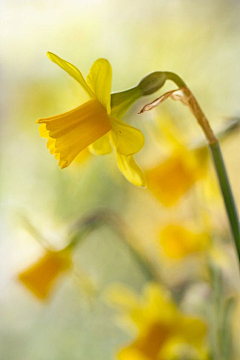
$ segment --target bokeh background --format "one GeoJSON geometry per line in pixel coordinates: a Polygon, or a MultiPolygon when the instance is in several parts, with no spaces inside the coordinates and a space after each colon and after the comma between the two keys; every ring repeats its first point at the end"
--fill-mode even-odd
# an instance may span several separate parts
{"type": "MultiPolygon", "coordinates": [[[[131,338],[127,331],[119,327],[116,321],[116,311],[105,300],[105,293],[110,285],[121,282],[141,293],[149,275],[142,269],[117,231],[106,225],[90,233],[76,252],[74,259],[76,273],[63,277],[47,302],[41,302],[17,281],[17,274],[41,256],[43,250],[37,239],[40,235],[58,249],[66,243],[69,229],[77,220],[103,210],[120,218],[133,240],[134,246],[147,255],[163,284],[173,292],[187,310],[206,315],[207,297],[210,290],[206,251],[175,260],[164,254],[158,241],[160,229],[170,222],[187,223],[201,231],[209,231],[218,253],[214,255],[222,273],[226,296],[238,297],[239,283],[236,261],[226,218],[212,167],[209,164],[207,180],[200,181],[189,190],[174,207],[167,208],[148,190],[139,189],[128,183],[118,170],[113,156],[90,157],[83,163],[61,170],[46,148],[45,141],[39,135],[36,120],[70,110],[78,105],[80,93],[77,83],[46,58],[45,53],[50,51],[76,65],[86,77],[93,62],[100,57],[108,58],[113,68],[112,91],[118,91],[131,87],[150,71],[167,70],[176,72],[188,83],[214,127],[218,128],[228,118],[240,116],[240,2],[236,0],[137,0],[130,1],[122,0],[61,0],[45,1],[1,0],[1,11],[1,216],[2,227],[0,261],[0,358],[5,360],[63,360],[67,359],[110,360],[116,356],[117,350],[131,338]]],[[[146,145],[136,158],[145,170],[166,158],[170,151],[166,141],[161,134],[160,124],[167,118],[189,145],[203,137],[191,114],[179,104],[168,101],[155,111],[141,116],[137,114],[145,103],[154,99],[153,95],[136,103],[126,115],[125,120],[142,131],[146,138],[146,145]]],[[[222,143],[223,151],[237,203],[240,205],[239,173],[240,169],[239,135],[237,130],[222,143]]],[[[235,322],[233,334],[237,334],[239,325],[235,322]]],[[[174,85],[168,84],[165,89],[170,90],[174,85]]],[[[236,320],[239,313],[236,305],[236,320]]]]}

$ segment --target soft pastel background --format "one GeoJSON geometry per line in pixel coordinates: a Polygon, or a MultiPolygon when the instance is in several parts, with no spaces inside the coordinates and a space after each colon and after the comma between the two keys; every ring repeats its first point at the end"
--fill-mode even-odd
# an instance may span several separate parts
{"type": "MultiPolygon", "coordinates": [[[[166,209],[146,190],[135,188],[125,180],[118,170],[112,156],[91,158],[83,164],[75,164],[62,171],[53,156],[49,155],[44,140],[38,134],[36,119],[61,113],[77,106],[80,93],[78,84],[48,60],[44,53],[51,51],[74,64],[86,75],[94,60],[100,57],[108,58],[113,68],[113,92],[133,86],[145,75],[154,70],[171,70],[182,76],[192,89],[213,125],[217,127],[225,118],[240,115],[240,2],[236,0],[131,0],[59,0],[45,1],[1,0],[1,151],[1,205],[2,221],[0,263],[0,358],[6,360],[62,360],[69,359],[112,360],[116,351],[130,336],[116,325],[114,310],[107,305],[104,299],[108,285],[118,282],[128,284],[140,292],[147,278],[117,234],[106,226],[90,234],[75,255],[75,264],[82,276],[67,276],[58,286],[47,303],[41,303],[16,281],[16,274],[35,260],[42,251],[34,236],[24,228],[22,218],[26,217],[53,244],[59,247],[63,244],[69,227],[82,216],[103,208],[118,214],[134,233],[135,245],[147,252],[165,283],[173,287],[195,278],[193,291],[189,288],[185,295],[185,305],[194,308],[204,305],[204,296],[208,286],[204,279],[204,259],[187,259],[183,264],[165,259],[156,249],[156,240],[160,227],[167,221],[188,221],[202,227],[198,215],[204,210],[216,230],[224,233],[229,240],[228,226],[214,177],[204,196],[201,189],[197,187],[187,195],[177,207],[166,209]],[[89,293],[89,280],[95,290],[89,293]]],[[[168,150],[156,142],[154,119],[164,120],[164,114],[169,113],[182,127],[183,134],[189,142],[203,135],[187,110],[170,101],[152,114],[136,115],[145,103],[154,99],[154,95],[138,102],[128,113],[125,120],[142,130],[147,137],[146,146],[137,157],[140,164],[146,168],[165,155],[168,150]]],[[[222,145],[237,203],[240,205],[239,173],[240,169],[239,136],[237,132],[222,145]]],[[[230,243],[224,260],[225,278],[231,294],[239,291],[235,257],[230,243]]]]}

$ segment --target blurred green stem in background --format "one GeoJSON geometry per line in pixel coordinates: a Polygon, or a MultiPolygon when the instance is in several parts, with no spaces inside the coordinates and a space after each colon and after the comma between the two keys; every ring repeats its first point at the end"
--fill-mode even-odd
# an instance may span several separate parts
{"type": "Polygon", "coordinates": [[[226,210],[229,221],[232,234],[235,244],[237,252],[239,263],[240,261],[240,237],[239,220],[237,210],[228,177],[226,169],[219,144],[218,140],[215,136],[211,127],[207,119],[201,109],[194,96],[182,79],[177,75],[170,72],[166,72],[167,76],[167,79],[172,80],[180,89],[183,88],[187,97],[186,102],[192,112],[196,118],[204,133],[208,141],[210,150],[217,175],[220,187],[226,210]]]}
{"type": "Polygon", "coordinates": [[[236,307],[236,298],[232,296],[227,298],[224,289],[224,285],[222,273],[220,268],[209,257],[209,265],[210,281],[212,289],[210,300],[209,314],[210,324],[211,324],[210,331],[210,338],[211,346],[213,354],[213,359],[224,360],[229,360],[234,358],[234,351],[232,335],[232,318],[234,311],[236,307]]]}
{"type": "Polygon", "coordinates": [[[146,277],[147,281],[162,281],[154,266],[151,262],[136,246],[137,242],[130,230],[124,221],[117,215],[111,211],[106,209],[99,209],[91,214],[79,220],[74,226],[71,230],[70,237],[70,241],[68,247],[73,247],[77,246],[93,231],[102,226],[106,225],[110,227],[113,231],[117,233],[119,237],[124,243],[128,247],[129,252],[140,268],[146,277]]]}

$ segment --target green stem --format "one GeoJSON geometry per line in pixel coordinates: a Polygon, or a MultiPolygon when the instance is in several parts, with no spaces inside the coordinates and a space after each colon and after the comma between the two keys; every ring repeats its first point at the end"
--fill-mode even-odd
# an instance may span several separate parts
{"type": "Polygon", "coordinates": [[[218,179],[221,190],[225,205],[226,210],[230,225],[233,238],[234,238],[236,248],[239,261],[240,263],[240,237],[239,220],[237,211],[228,177],[220,148],[219,143],[211,144],[210,143],[209,147],[217,174],[218,179]]]}

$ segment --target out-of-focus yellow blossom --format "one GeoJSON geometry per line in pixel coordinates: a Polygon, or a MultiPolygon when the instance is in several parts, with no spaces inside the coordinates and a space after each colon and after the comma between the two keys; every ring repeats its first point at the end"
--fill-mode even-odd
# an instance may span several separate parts
{"type": "Polygon", "coordinates": [[[168,225],[161,229],[159,237],[159,240],[165,254],[169,257],[177,259],[181,259],[181,258],[194,253],[206,250],[210,244],[210,236],[205,232],[195,232],[191,231],[187,228],[179,224],[172,224],[168,224],[168,225]]]}
{"type": "Polygon", "coordinates": [[[204,177],[206,173],[207,158],[205,149],[200,150],[188,150],[187,147],[178,145],[174,149],[169,157],[150,169],[146,170],[146,176],[149,189],[164,206],[169,207],[177,204],[182,197],[196,182],[204,177]]]}
{"type": "Polygon", "coordinates": [[[28,288],[36,297],[44,301],[48,296],[57,278],[70,268],[72,263],[71,258],[71,251],[67,248],[60,251],[52,252],[54,251],[49,251],[35,263],[25,270],[18,275],[18,278],[22,284],[28,288]]]}
{"type": "Polygon", "coordinates": [[[143,297],[139,298],[130,291],[125,292],[124,287],[118,287],[111,290],[108,298],[118,306],[122,308],[125,320],[133,324],[137,334],[133,341],[118,353],[118,360],[207,360],[206,340],[207,330],[206,324],[201,319],[181,312],[172,300],[168,292],[165,291],[156,284],[153,283],[146,286],[143,297]]]}
{"type": "MultiPolygon", "coordinates": [[[[177,126],[169,115],[164,113],[163,116],[164,119],[160,119],[156,124],[160,131],[161,137],[159,140],[159,130],[154,133],[156,140],[167,148],[170,148],[170,155],[163,160],[158,162],[154,167],[150,168],[145,171],[149,189],[164,206],[168,207],[176,205],[187,192],[191,188],[200,180],[204,179],[204,190],[205,196],[215,201],[219,199],[218,187],[215,186],[215,179],[212,177],[208,167],[209,153],[204,141],[198,138],[191,142],[191,146],[185,135],[186,132],[177,126]]],[[[223,140],[232,135],[239,125],[239,119],[230,119],[221,125],[216,132],[219,138],[223,140]]]]}
{"type": "MultiPolygon", "coordinates": [[[[145,178],[143,173],[134,160],[133,155],[140,151],[144,144],[144,139],[143,135],[139,130],[132,127],[121,121],[111,109],[111,92],[112,70],[110,63],[105,59],[99,59],[95,61],[85,81],[80,71],[73,65],[51,53],[47,53],[49,58],[63,69],[79,83],[85,92],[88,100],[76,108],[66,113],[44,119],[39,119],[40,129],[40,134],[48,139],[47,147],[59,162],[59,166],[63,168],[67,167],[87,146],[92,153],[102,155],[112,153],[112,147],[116,150],[118,166],[125,177],[136,186],[145,186],[145,178]]],[[[140,97],[140,91],[137,87],[134,94],[140,97]]]]}

